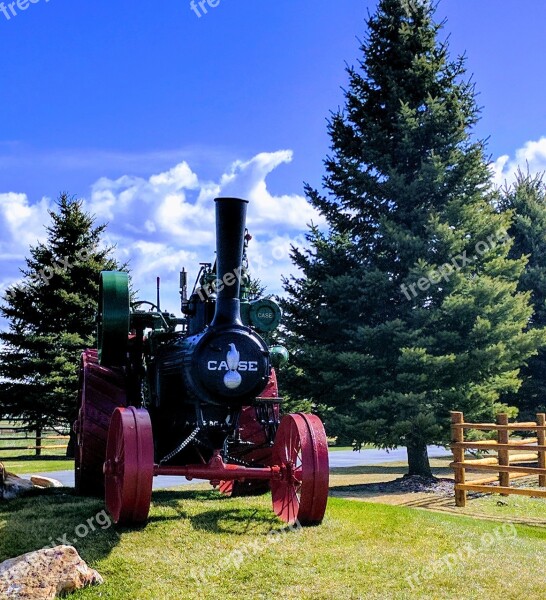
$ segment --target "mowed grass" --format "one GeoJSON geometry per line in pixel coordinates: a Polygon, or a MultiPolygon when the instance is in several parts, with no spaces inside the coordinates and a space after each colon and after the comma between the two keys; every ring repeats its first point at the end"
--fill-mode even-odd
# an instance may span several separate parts
{"type": "Polygon", "coordinates": [[[526,519],[524,518],[546,520],[546,499],[542,498],[534,498],[514,495],[510,496],[502,496],[498,494],[492,494],[490,495],[468,499],[465,509],[461,509],[465,514],[474,515],[479,515],[509,520],[513,518],[526,519]]]}
{"type": "Polygon", "coordinates": [[[46,473],[55,471],[74,470],[74,459],[59,459],[55,457],[34,458],[28,459],[24,458],[18,459],[3,459],[0,455],[0,460],[4,465],[7,471],[19,475],[23,475],[37,473],[46,473]]]}
{"type": "Polygon", "coordinates": [[[66,534],[84,558],[105,577],[106,584],[75,593],[74,600],[89,598],[119,600],[244,599],[358,599],[405,600],[410,598],[443,599],[464,599],[545,597],[543,567],[546,556],[546,530],[523,526],[501,528],[499,523],[398,507],[331,498],[323,525],[287,532],[270,510],[270,497],[228,499],[211,490],[155,491],[154,492],[150,521],[144,529],[113,528],[101,529],[95,516],[104,508],[101,501],[79,498],[61,490],[0,505],[0,560],[39,548],[66,534]],[[88,520],[96,527],[85,537],[77,538],[88,520]],[[452,556],[450,569],[438,560],[452,556]]]}

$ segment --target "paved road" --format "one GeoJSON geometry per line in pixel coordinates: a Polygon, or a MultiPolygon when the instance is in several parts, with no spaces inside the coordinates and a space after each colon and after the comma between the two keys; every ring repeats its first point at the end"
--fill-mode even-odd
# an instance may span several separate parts
{"type": "MultiPolygon", "coordinates": [[[[329,453],[330,461],[330,467],[344,467],[367,466],[390,462],[406,461],[406,452],[405,448],[398,448],[390,451],[371,449],[365,449],[360,452],[346,451],[332,451],[329,453]]],[[[154,478],[153,489],[163,489],[193,483],[202,482],[202,480],[195,479],[191,482],[181,477],[159,476],[154,478]]],[[[58,480],[66,487],[74,487],[74,475],[73,471],[56,471],[47,473],[38,473],[35,475],[40,475],[58,480]]],[[[429,458],[451,455],[450,451],[442,447],[433,446],[429,446],[429,458]]],[[[25,475],[24,478],[30,478],[32,475],[25,475]]]]}
{"type": "MultiPolygon", "coordinates": [[[[330,461],[330,467],[349,467],[366,465],[367,466],[390,462],[406,461],[408,456],[404,447],[389,451],[374,449],[365,449],[360,452],[346,451],[332,451],[329,453],[330,461]]],[[[428,446],[428,454],[430,458],[449,456],[451,452],[442,447],[436,446],[428,446]]]]}

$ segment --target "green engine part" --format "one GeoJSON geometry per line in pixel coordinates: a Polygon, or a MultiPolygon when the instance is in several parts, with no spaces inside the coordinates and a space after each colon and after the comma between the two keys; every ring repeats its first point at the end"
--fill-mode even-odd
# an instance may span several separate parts
{"type": "Polygon", "coordinates": [[[287,349],[283,346],[278,345],[270,347],[270,352],[272,363],[275,368],[281,367],[288,363],[289,359],[289,354],[287,349]]]}
{"type": "Polygon", "coordinates": [[[262,298],[254,301],[250,303],[249,314],[249,318],[251,325],[255,327],[258,332],[265,333],[274,331],[280,324],[282,317],[282,310],[277,302],[269,298],[262,298]]]}
{"type": "Polygon", "coordinates": [[[129,287],[128,274],[124,272],[110,271],[103,271],[100,276],[99,293],[99,303],[97,321],[97,338],[99,363],[104,366],[117,367],[124,365],[126,359],[128,336],[130,325],[129,287]]]}

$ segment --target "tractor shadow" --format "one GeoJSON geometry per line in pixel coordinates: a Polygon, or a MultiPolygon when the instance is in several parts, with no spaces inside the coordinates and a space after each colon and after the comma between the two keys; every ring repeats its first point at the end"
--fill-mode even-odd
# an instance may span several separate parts
{"type": "MultiPolygon", "coordinates": [[[[252,533],[265,535],[272,531],[281,530],[286,527],[274,514],[270,508],[266,508],[254,506],[227,506],[232,503],[232,499],[214,490],[182,491],[159,490],[153,493],[152,502],[155,509],[149,520],[150,524],[186,519],[190,522],[192,529],[220,534],[245,535],[252,533]],[[220,502],[224,507],[196,512],[185,510],[188,505],[197,502],[210,502],[216,505],[220,502]]],[[[238,497],[235,501],[240,501],[238,497]]]]}
{"type": "Polygon", "coordinates": [[[17,499],[6,501],[0,501],[0,561],[43,548],[65,544],[74,546],[86,561],[95,561],[107,556],[118,543],[120,536],[104,509],[104,503],[101,499],[75,496],[73,488],[54,488],[46,490],[33,491],[17,499]]]}
{"type": "Polygon", "coordinates": [[[160,490],[153,493],[151,514],[147,524],[140,527],[125,527],[113,525],[108,515],[102,499],[76,496],[72,488],[56,488],[37,492],[9,501],[0,501],[0,562],[36,550],[63,544],[73,545],[87,563],[93,564],[108,556],[119,543],[123,535],[145,530],[159,527],[167,522],[187,520],[193,530],[239,536],[251,535],[260,536],[285,529],[286,525],[277,519],[272,510],[264,507],[261,501],[255,504],[239,498],[232,500],[214,491],[178,491],[160,490]],[[211,507],[207,508],[206,503],[210,503],[211,507]]]}

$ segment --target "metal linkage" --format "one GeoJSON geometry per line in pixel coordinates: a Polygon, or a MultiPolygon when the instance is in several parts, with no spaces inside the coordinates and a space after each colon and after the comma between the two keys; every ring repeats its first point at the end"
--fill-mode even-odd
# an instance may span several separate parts
{"type": "Polygon", "coordinates": [[[196,429],[175,449],[160,461],[159,466],[170,460],[184,449],[188,444],[192,442],[200,431],[200,427],[196,427],[196,429]]]}
{"type": "Polygon", "coordinates": [[[225,460],[228,464],[235,464],[240,466],[249,467],[255,467],[253,466],[263,467],[263,465],[259,464],[254,464],[244,460],[228,455],[224,456],[225,460]]]}

